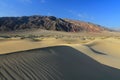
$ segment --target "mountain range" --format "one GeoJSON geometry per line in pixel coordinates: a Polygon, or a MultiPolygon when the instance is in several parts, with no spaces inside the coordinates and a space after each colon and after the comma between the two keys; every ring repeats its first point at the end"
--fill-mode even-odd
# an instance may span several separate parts
{"type": "Polygon", "coordinates": [[[100,25],[94,24],[89,22],[85,22],[76,20],[66,19],[59,18],[52,16],[40,16],[36,15],[38,16],[30,16],[14,17],[0,17],[0,31],[15,31],[19,30],[32,29],[39,29],[48,30],[57,31],[72,32],[97,32],[106,31],[110,31],[110,29],[106,29],[108,28],[103,27],[100,25]]]}

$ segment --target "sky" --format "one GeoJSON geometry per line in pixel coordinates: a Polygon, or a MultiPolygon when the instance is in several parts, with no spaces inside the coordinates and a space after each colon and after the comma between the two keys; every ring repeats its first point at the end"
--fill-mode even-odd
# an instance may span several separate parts
{"type": "Polygon", "coordinates": [[[90,22],[104,26],[110,28],[116,29],[120,29],[120,0],[0,0],[0,17],[22,16],[40,15],[55,16],[61,18],[65,18],[79,20],[83,21],[90,22]]]}

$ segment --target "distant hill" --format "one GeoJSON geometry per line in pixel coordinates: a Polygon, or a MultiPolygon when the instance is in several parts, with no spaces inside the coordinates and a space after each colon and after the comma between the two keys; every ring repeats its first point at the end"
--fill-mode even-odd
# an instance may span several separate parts
{"type": "Polygon", "coordinates": [[[110,30],[99,25],[93,24],[88,22],[84,22],[75,20],[65,19],[57,18],[53,16],[25,16],[21,17],[1,17],[0,20],[0,31],[14,31],[18,30],[33,29],[39,29],[50,30],[57,31],[72,32],[83,32],[81,31],[90,32],[97,32],[106,31],[110,31],[110,30]]]}

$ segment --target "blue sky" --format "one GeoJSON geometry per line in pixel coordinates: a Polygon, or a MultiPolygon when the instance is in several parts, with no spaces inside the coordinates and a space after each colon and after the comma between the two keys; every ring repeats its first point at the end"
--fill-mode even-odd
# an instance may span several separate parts
{"type": "Polygon", "coordinates": [[[120,28],[120,0],[1,0],[0,3],[0,16],[21,16],[38,15],[51,15],[62,18],[67,18],[80,20],[94,23],[98,24],[112,28],[120,28]]]}

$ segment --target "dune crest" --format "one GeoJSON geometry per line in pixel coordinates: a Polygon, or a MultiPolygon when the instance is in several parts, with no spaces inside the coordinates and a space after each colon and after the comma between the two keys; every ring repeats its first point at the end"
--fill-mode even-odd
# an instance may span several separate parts
{"type": "Polygon", "coordinates": [[[55,47],[50,47],[38,49],[29,50],[25,51],[17,52],[9,54],[5,54],[0,56],[0,62],[1,68],[0,79],[3,80],[31,80],[29,79],[38,80],[76,80],[81,80],[79,79],[86,80],[106,80],[104,79],[111,80],[119,80],[120,78],[119,73],[120,75],[120,70],[106,66],[97,62],[88,56],[81,52],[71,47],[67,46],[53,46],[55,47]]]}
{"type": "Polygon", "coordinates": [[[14,52],[22,51],[27,50],[38,48],[41,48],[50,46],[65,45],[70,46],[89,56],[99,62],[106,65],[120,69],[120,53],[119,55],[120,51],[119,46],[120,41],[117,39],[110,38],[106,39],[101,39],[90,41],[87,43],[82,43],[78,40],[74,41],[76,40],[69,40],[61,39],[49,38],[45,38],[38,41],[34,41],[30,39],[22,39],[24,40],[18,39],[12,39],[8,40],[4,41],[6,40],[1,41],[0,46],[0,52],[1,56],[3,54],[8,54],[14,52]]]}
{"type": "Polygon", "coordinates": [[[118,39],[108,38],[109,39],[101,40],[101,39],[93,41],[89,43],[82,45],[71,45],[78,50],[83,52],[85,54],[89,56],[99,62],[106,65],[114,67],[120,69],[120,63],[119,65],[120,61],[120,53],[119,55],[120,51],[120,48],[119,50],[120,44],[119,46],[120,41],[118,39]]]}

